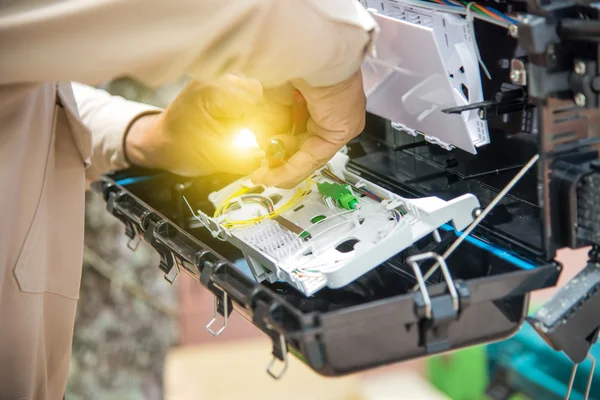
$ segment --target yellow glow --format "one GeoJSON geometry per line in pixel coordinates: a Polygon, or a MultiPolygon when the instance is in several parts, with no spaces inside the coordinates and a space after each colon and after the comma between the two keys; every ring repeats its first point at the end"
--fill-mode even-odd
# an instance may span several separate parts
{"type": "Polygon", "coordinates": [[[234,137],[233,144],[237,147],[250,148],[248,147],[260,148],[257,142],[256,137],[253,132],[246,128],[244,128],[234,137]]]}

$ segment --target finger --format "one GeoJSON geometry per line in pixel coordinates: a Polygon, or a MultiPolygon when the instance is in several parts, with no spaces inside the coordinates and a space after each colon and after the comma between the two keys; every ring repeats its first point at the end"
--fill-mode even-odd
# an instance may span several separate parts
{"type": "Polygon", "coordinates": [[[314,87],[302,80],[296,80],[291,83],[300,91],[306,100],[311,117],[317,124],[325,129],[336,132],[340,131],[345,133],[349,136],[356,136],[363,128],[362,124],[366,107],[366,100],[360,70],[346,80],[334,85],[326,87],[314,87]]]}
{"type": "Polygon", "coordinates": [[[249,115],[245,122],[248,128],[254,132],[261,147],[265,147],[268,141],[272,136],[287,133],[291,130],[291,108],[287,106],[278,103],[274,103],[267,100],[262,108],[252,115],[249,115]]]}
{"type": "Polygon", "coordinates": [[[314,135],[305,140],[300,149],[283,165],[279,167],[266,170],[264,167],[255,172],[251,177],[254,182],[270,186],[275,186],[285,188],[289,188],[293,187],[309,176],[317,169],[327,163],[332,156],[341,148],[341,145],[334,144],[314,135]]]}
{"type": "Polygon", "coordinates": [[[298,90],[293,90],[292,121],[292,135],[301,133],[306,132],[307,127],[307,123],[310,115],[308,109],[306,100],[303,96],[298,90]]]}
{"type": "Polygon", "coordinates": [[[265,163],[261,163],[261,166],[250,174],[250,179],[254,185],[259,185],[264,184],[265,180],[265,176],[268,174],[269,170],[269,166],[264,164],[265,163]]]}
{"type": "Polygon", "coordinates": [[[257,139],[262,148],[266,146],[273,135],[286,134],[292,130],[292,116],[293,94],[294,88],[288,83],[278,87],[265,88],[263,91],[264,104],[262,109],[252,117],[251,123],[253,131],[257,134],[257,139]]]}
{"type": "Polygon", "coordinates": [[[356,118],[356,129],[348,130],[342,128],[338,130],[329,129],[317,123],[314,119],[310,118],[307,123],[307,130],[310,134],[318,136],[330,142],[340,144],[346,143],[357,136],[361,133],[365,123],[365,115],[356,118]]]}
{"type": "Polygon", "coordinates": [[[287,134],[282,134],[269,137],[268,142],[274,139],[279,141],[283,144],[287,157],[291,157],[295,153],[296,153],[301,145],[306,139],[308,136],[306,133],[301,135],[294,135],[294,136],[287,134]]]}

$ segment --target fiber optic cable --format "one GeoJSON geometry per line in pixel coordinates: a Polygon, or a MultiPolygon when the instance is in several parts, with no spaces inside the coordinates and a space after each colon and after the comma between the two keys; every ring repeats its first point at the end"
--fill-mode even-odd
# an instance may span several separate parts
{"type": "MultiPolygon", "coordinates": [[[[305,197],[309,194],[311,185],[313,183],[311,179],[307,179],[304,185],[298,188],[295,193],[290,199],[289,201],[280,207],[264,215],[244,220],[233,220],[225,219],[221,224],[226,227],[231,228],[240,228],[258,223],[265,219],[271,219],[294,207],[296,205],[305,197]]],[[[214,217],[217,218],[225,214],[227,210],[234,201],[233,201],[240,192],[245,192],[249,189],[245,188],[235,193],[226,200],[217,209],[214,214],[214,217]]],[[[264,196],[257,195],[257,196],[264,197],[264,196]]]]}
{"type": "Polygon", "coordinates": [[[457,5],[456,5],[447,0],[441,0],[443,5],[444,4],[455,7],[459,6],[457,5]]]}
{"type": "Polygon", "coordinates": [[[379,202],[383,201],[384,199],[376,195],[368,190],[364,188],[359,188],[346,181],[339,178],[332,173],[327,169],[323,169],[322,174],[338,183],[346,185],[351,185],[352,189],[369,197],[379,202]]]}
{"type": "MultiPolygon", "coordinates": [[[[416,0],[398,0],[399,3],[413,6],[425,8],[438,11],[462,15],[466,15],[467,11],[464,7],[460,7],[450,6],[445,4],[429,3],[424,1],[416,0]]],[[[511,23],[505,20],[501,20],[493,18],[482,12],[474,14],[476,18],[493,24],[508,29],[511,23]]]]}
{"type": "Polygon", "coordinates": [[[497,10],[491,7],[486,8],[491,12],[497,15],[515,25],[519,25],[519,21],[497,10]]]}

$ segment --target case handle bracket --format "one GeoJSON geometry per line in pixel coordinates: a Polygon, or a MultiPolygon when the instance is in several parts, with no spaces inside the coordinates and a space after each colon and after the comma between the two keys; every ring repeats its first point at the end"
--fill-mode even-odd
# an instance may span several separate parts
{"type": "Polygon", "coordinates": [[[267,373],[273,378],[277,380],[281,379],[285,374],[287,370],[288,366],[288,357],[287,344],[285,339],[283,335],[279,333],[279,338],[278,343],[274,343],[273,350],[273,356],[266,369],[267,373]],[[273,367],[279,358],[283,362],[283,366],[281,370],[277,373],[273,371],[273,367]]]}
{"type": "Polygon", "coordinates": [[[452,301],[452,307],[456,314],[459,310],[459,298],[456,288],[445,261],[438,253],[430,252],[421,254],[415,255],[408,258],[407,262],[412,268],[418,283],[419,289],[425,305],[425,316],[428,320],[433,318],[431,297],[426,286],[422,273],[417,262],[433,259],[437,261],[442,271],[442,273],[447,284],[452,301]]]}
{"type": "Polygon", "coordinates": [[[444,259],[439,254],[432,252],[427,253],[419,254],[408,258],[407,262],[412,268],[418,283],[419,292],[416,295],[415,302],[417,306],[417,314],[424,318],[419,322],[420,338],[421,345],[425,347],[428,353],[436,353],[444,351],[451,347],[447,339],[449,324],[457,319],[460,311],[461,299],[465,299],[469,297],[468,287],[460,282],[454,282],[444,259]],[[440,267],[448,289],[448,294],[440,295],[433,297],[427,288],[425,281],[418,263],[426,260],[435,260],[440,267]]]}
{"type": "MultiPolygon", "coordinates": [[[[588,399],[590,394],[592,382],[593,381],[596,362],[595,358],[590,354],[586,355],[591,361],[591,366],[588,378],[586,387],[586,391],[584,395],[584,400],[588,399]]],[[[569,400],[574,384],[576,374],[579,364],[575,363],[573,367],[570,378],[566,395],[564,400],[569,400]]]]}
{"type": "Polygon", "coordinates": [[[214,283],[214,287],[222,291],[222,296],[221,300],[217,295],[214,296],[213,317],[206,327],[207,331],[214,337],[218,336],[227,328],[229,314],[231,313],[233,307],[231,301],[228,296],[227,292],[215,284],[214,283]],[[219,329],[215,331],[212,327],[217,320],[220,313],[223,317],[223,324],[219,329]]]}

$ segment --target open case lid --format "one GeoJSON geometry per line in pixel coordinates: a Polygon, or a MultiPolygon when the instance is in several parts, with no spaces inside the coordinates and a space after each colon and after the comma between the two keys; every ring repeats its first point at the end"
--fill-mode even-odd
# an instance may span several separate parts
{"type": "Polygon", "coordinates": [[[459,16],[395,2],[379,1],[368,2],[381,31],[376,41],[376,55],[367,57],[362,68],[368,111],[393,122],[395,126],[413,135],[421,134],[428,141],[449,150],[454,146],[475,155],[477,147],[490,143],[487,122],[480,118],[476,109],[458,114],[444,114],[443,109],[484,101],[476,47],[467,21],[459,16]]]}

